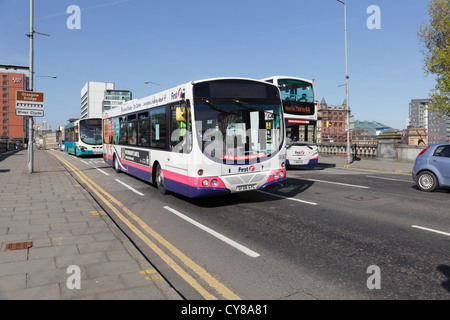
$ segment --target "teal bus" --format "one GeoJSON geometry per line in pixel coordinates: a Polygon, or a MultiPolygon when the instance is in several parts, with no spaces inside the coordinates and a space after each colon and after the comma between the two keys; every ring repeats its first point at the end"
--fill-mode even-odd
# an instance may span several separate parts
{"type": "Polygon", "coordinates": [[[103,155],[102,134],[102,118],[92,118],[90,119],[81,119],[73,121],[65,126],[64,138],[65,149],[67,153],[77,156],[90,155],[103,155]]]}

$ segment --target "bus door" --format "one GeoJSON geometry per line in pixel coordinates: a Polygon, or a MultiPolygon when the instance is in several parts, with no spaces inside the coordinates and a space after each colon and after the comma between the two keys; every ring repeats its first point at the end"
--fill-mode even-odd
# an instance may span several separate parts
{"type": "MultiPolygon", "coordinates": [[[[171,130],[170,139],[170,149],[172,152],[171,156],[166,168],[168,172],[165,177],[170,180],[166,183],[172,183],[175,185],[167,187],[175,187],[177,190],[185,188],[187,193],[188,177],[188,169],[189,159],[192,148],[192,139],[191,116],[189,104],[190,103],[182,102],[170,107],[171,130]]],[[[180,193],[185,194],[185,191],[180,193]]]]}

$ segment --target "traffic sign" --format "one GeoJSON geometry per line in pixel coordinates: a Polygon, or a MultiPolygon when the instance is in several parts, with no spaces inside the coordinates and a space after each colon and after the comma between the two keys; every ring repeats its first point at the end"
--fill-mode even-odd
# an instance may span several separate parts
{"type": "Polygon", "coordinates": [[[40,110],[25,110],[17,109],[16,107],[16,115],[19,116],[27,116],[40,117],[44,117],[44,111],[40,110]]]}
{"type": "Polygon", "coordinates": [[[39,92],[25,91],[16,91],[16,115],[21,116],[25,116],[44,117],[44,93],[39,92]]]}

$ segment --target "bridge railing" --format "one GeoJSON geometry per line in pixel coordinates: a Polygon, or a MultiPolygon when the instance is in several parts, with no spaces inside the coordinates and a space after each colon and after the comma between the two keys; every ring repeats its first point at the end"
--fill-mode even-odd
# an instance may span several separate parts
{"type": "MultiPolygon", "coordinates": [[[[319,154],[325,155],[343,156],[347,156],[347,143],[319,143],[318,146],[319,150],[319,154]]],[[[377,155],[377,144],[351,144],[351,156],[356,156],[362,158],[375,158],[377,155]]]]}
{"type": "Polygon", "coordinates": [[[0,138],[0,153],[3,153],[8,151],[20,149],[24,148],[22,141],[16,139],[6,138],[0,138]]]}

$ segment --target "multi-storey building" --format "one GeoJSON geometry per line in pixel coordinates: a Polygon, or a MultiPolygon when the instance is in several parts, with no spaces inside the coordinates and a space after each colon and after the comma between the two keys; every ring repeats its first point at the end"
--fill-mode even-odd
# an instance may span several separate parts
{"type": "Polygon", "coordinates": [[[103,111],[112,109],[122,104],[127,101],[131,100],[131,92],[127,90],[115,90],[115,84],[107,82],[98,82],[88,81],[81,91],[81,119],[90,118],[101,118],[103,114],[103,111]]]}
{"type": "Polygon", "coordinates": [[[408,127],[410,130],[417,131],[417,127],[418,128],[424,129],[427,135],[427,140],[429,144],[431,144],[443,142],[450,141],[450,116],[446,116],[439,118],[437,112],[428,109],[429,103],[429,99],[412,99],[409,105],[409,114],[408,127]]]}
{"type": "Polygon", "coordinates": [[[132,95],[131,91],[127,90],[107,90],[105,93],[105,97],[103,103],[103,111],[107,111],[115,108],[123,104],[124,102],[132,100],[132,95]]]}
{"type": "Polygon", "coordinates": [[[318,143],[331,142],[337,143],[340,142],[347,142],[346,129],[346,122],[347,112],[346,101],[341,105],[328,105],[323,98],[319,105],[318,114],[319,119],[318,124],[318,143]]]}
{"type": "Polygon", "coordinates": [[[15,110],[16,102],[16,91],[26,90],[28,86],[29,76],[29,68],[24,66],[4,65],[0,65],[0,136],[19,139],[27,138],[27,125],[24,116],[16,116],[15,110]]]}

